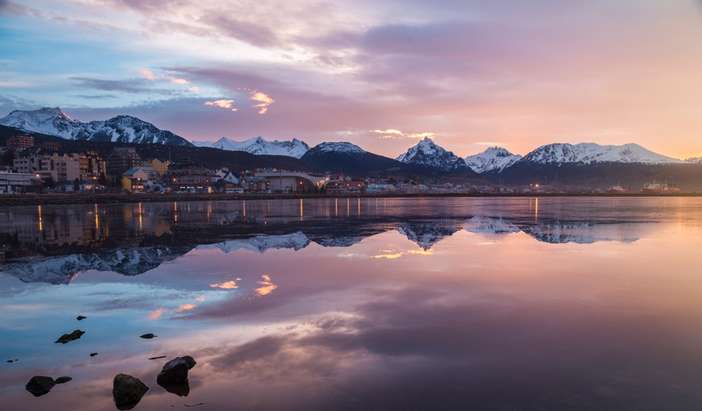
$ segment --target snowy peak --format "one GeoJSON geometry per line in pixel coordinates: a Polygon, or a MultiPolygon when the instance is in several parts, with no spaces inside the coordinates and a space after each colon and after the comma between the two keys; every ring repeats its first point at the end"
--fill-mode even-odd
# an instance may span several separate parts
{"type": "Polygon", "coordinates": [[[324,142],[319,144],[311,149],[317,152],[336,152],[356,154],[361,154],[367,152],[355,144],[347,142],[324,142]]]}
{"type": "Polygon", "coordinates": [[[593,143],[567,144],[557,143],[542,146],[527,154],[523,160],[538,163],[547,164],[579,163],[584,164],[612,162],[617,163],[666,164],[671,163],[682,163],[681,160],[655,153],[637,144],[611,145],[601,145],[593,143]]]}
{"type": "Polygon", "coordinates": [[[29,111],[17,110],[0,119],[0,125],[18,128],[26,131],[40,133],[60,137],[71,140],[77,140],[145,144],[163,144],[191,146],[189,141],[168,131],[161,130],[152,124],[132,116],[120,115],[105,121],[82,122],[71,118],[59,108],[44,108],[37,110],[29,111]]]}
{"type": "Polygon", "coordinates": [[[474,171],[480,174],[494,171],[499,172],[509,167],[523,157],[516,155],[501,147],[490,147],[481,153],[471,155],[465,158],[466,164],[474,171]]]}
{"type": "Polygon", "coordinates": [[[300,158],[309,150],[309,146],[305,142],[295,138],[287,141],[274,140],[270,141],[260,137],[261,136],[241,141],[238,141],[223,137],[213,143],[202,143],[197,145],[204,146],[208,146],[230,151],[242,151],[257,155],[274,155],[287,156],[296,158],[300,158]]]}
{"type": "Polygon", "coordinates": [[[452,152],[448,151],[436,144],[429,138],[425,138],[414,146],[410,148],[403,154],[397,157],[397,160],[404,163],[438,169],[444,171],[451,171],[467,167],[465,161],[452,152]]]}
{"type": "Polygon", "coordinates": [[[45,107],[40,109],[32,111],[15,110],[0,120],[0,124],[10,127],[13,127],[27,131],[53,135],[71,139],[73,138],[72,133],[76,127],[80,127],[80,123],[71,118],[58,107],[54,108],[45,107]]]}

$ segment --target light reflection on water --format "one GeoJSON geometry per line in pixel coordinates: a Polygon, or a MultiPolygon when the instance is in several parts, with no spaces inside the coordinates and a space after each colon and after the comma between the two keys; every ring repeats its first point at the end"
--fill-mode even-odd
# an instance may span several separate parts
{"type": "Polygon", "coordinates": [[[0,267],[1,359],[17,358],[20,362],[1,365],[0,386],[3,410],[113,410],[111,378],[120,371],[137,376],[152,388],[135,409],[154,410],[203,403],[202,408],[278,410],[297,409],[576,409],[581,410],[626,409],[698,409],[702,399],[698,388],[702,372],[702,255],[702,199],[606,199],[571,198],[449,199],[349,199],[108,205],[21,207],[0,209],[0,232],[6,261],[0,267]],[[192,355],[199,363],[191,372],[189,397],[177,397],[154,384],[163,360],[147,361],[147,357],[192,355]],[[32,375],[71,376],[73,380],[36,399],[23,389],[32,375]],[[52,343],[59,335],[77,328],[87,330],[80,340],[64,345],[52,343]],[[137,338],[146,331],[159,335],[151,341],[137,338]],[[89,317],[80,323],[73,318],[80,313],[89,317]]]}

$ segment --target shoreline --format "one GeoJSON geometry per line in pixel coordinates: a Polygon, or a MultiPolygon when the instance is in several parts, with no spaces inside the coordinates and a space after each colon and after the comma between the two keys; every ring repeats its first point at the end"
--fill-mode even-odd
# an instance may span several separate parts
{"type": "Polygon", "coordinates": [[[113,204],[146,202],[199,201],[271,200],[286,199],[365,198],[413,198],[448,197],[498,198],[551,197],[591,197],[614,198],[639,197],[702,197],[702,193],[547,193],[399,193],[330,195],[326,194],[268,194],[264,193],[234,194],[180,193],[158,194],[149,193],[141,194],[117,193],[61,193],[59,194],[28,194],[0,196],[0,206],[45,205],[98,204],[113,204]]]}

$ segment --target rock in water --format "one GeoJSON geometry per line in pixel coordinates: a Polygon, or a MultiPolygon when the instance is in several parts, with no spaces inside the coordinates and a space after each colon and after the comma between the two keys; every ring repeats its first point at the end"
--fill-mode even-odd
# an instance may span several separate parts
{"type": "Polygon", "coordinates": [[[99,354],[96,352],[91,353],[89,354],[91,358],[92,357],[96,356],[99,354]]]}
{"type": "Polygon", "coordinates": [[[135,377],[124,374],[119,374],[114,377],[113,384],[113,397],[116,405],[119,410],[129,410],[135,407],[139,403],[143,396],[149,389],[142,381],[135,377]]]}
{"type": "Polygon", "coordinates": [[[152,333],[148,333],[140,335],[140,338],[145,339],[152,339],[156,337],[156,335],[152,333]]]}
{"type": "Polygon", "coordinates": [[[46,394],[54,387],[55,383],[52,377],[45,376],[33,376],[25,386],[26,390],[36,397],[38,397],[46,394]]]}
{"type": "Polygon", "coordinates": [[[55,343],[58,343],[65,344],[71,341],[73,341],[79,339],[85,332],[81,330],[75,330],[68,334],[64,334],[55,341],[55,343]]]}
{"type": "Polygon", "coordinates": [[[81,321],[87,318],[87,317],[82,315],[78,315],[76,318],[76,320],[81,321]]]}
{"type": "Polygon", "coordinates": [[[66,383],[72,380],[72,377],[66,376],[63,376],[56,378],[54,381],[55,384],[61,384],[66,383]]]}
{"type": "Polygon", "coordinates": [[[189,393],[188,371],[196,365],[196,361],[191,356],[185,356],[183,357],[178,357],[166,363],[157,377],[157,383],[167,391],[180,396],[187,396],[189,393]]]}

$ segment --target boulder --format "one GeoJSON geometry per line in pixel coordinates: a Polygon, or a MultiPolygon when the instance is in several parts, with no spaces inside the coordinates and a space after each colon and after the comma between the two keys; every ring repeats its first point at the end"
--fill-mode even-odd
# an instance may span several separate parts
{"type": "Polygon", "coordinates": [[[97,356],[98,354],[97,352],[93,352],[89,354],[91,358],[92,357],[97,356]]]}
{"type": "Polygon", "coordinates": [[[145,339],[152,339],[158,337],[155,334],[151,333],[148,333],[140,335],[140,338],[145,339]]]}
{"type": "Polygon", "coordinates": [[[55,342],[56,343],[67,344],[65,343],[79,339],[84,333],[85,335],[85,331],[79,330],[75,330],[70,333],[66,334],[64,334],[58,338],[55,342]]]}
{"type": "Polygon", "coordinates": [[[135,377],[125,374],[119,374],[114,377],[113,384],[113,396],[116,407],[120,410],[129,410],[135,407],[139,403],[143,396],[149,389],[142,381],[135,377]]]}
{"type": "Polygon", "coordinates": [[[55,384],[61,384],[66,383],[72,380],[72,377],[66,376],[63,376],[56,378],[54,381],[55,384]]]}
{"type": "Polygon", "coordinates": [[[78,315],[76,318],[76,320],[81,321],[87,318],[87,317],[82,315],[78,315]]]}
{"type": "Polygon", "coordinates": [[[187,396],[189,393],[188,371],[196,365],[196,361],[189,356],[175,358],[166,363],[157,377],[157,383],[167,391],[180,396],[187,396]]]}
{"type": "Polygon", "coordinates": [[[44,376],[33,376],[25,386],[26,390],[36,397],[38,397],[46,394],[54,387],[55,383],[52,377],[44,376]]]}

